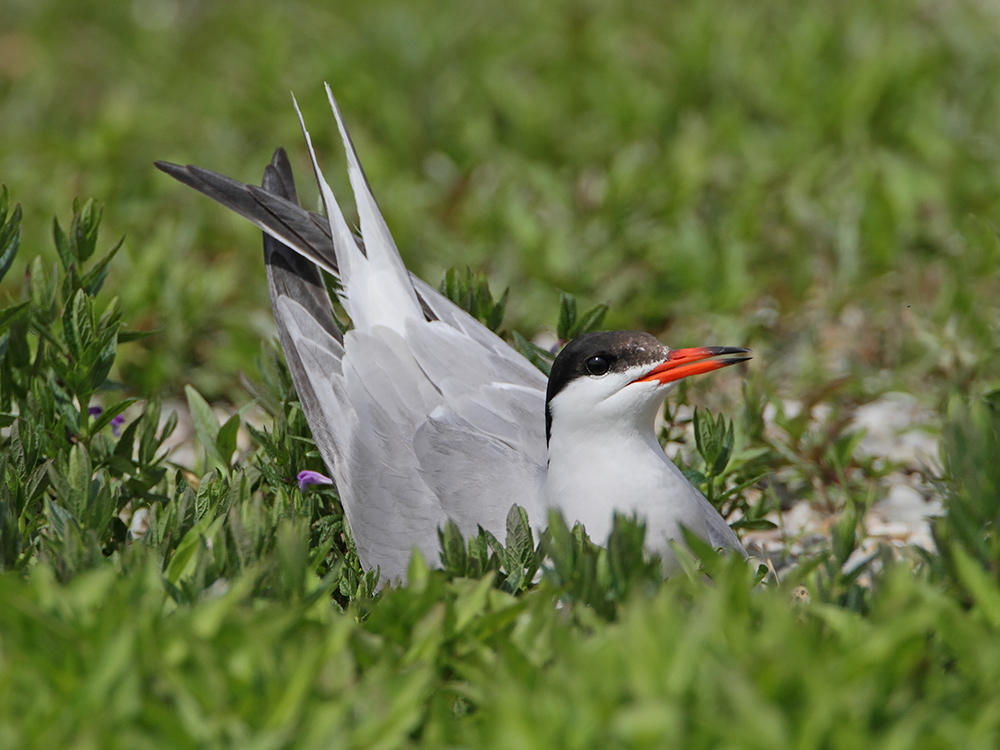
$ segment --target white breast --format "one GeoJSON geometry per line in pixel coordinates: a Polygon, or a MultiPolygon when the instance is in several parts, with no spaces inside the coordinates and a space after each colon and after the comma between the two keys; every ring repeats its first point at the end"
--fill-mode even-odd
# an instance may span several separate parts
{"type": "Polygon", "coordinates": [[[669,545],[670,540],[683,541],[681,525],[705,539],[709,538],[703,505],[706,501],[666,456],[655,438],[649,407],[625,417],[617,409],[602,420],[601,409],[591,410],[586,418],[577,420],[565,411],[567,403],[563,402],[564,412],[555,411],[549,445],[545,491],[547,504],[560,510],[568,522],[583,522],[591,540],[604,545],[611,530],[615,512],[636,515],[647,523],[646,545],[648,549],[661,555],[667,567],[674,567],[675,557],[669,545]]]}

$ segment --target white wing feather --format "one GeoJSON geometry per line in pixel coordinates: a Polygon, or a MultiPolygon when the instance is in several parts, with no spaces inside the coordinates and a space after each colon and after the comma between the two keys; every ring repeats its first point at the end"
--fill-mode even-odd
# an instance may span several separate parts
{"type": "MultiPolygon", "coordinates": [[[[419,297],[369,188],[332,93],[330,99],[347,156],[351,185],[355,194],[365,251],[361,252],[320,169],[307,130],[300,119],[333,238],[340,284],[339,296],[355,327],[344,336],[343,348],[306,343],[301,360],[313,390],[325,394],[323,419],[333,427],[334,446],[322,451],[333,471],[362,562],[391,579],[403,578],[414,546],[433,562],[438,550],[437,529],[451,518],[468,534],[480,525],[501,536],[511,503],[518,502],[530,508],[532,517],[540,516],[541,478],[544,473],[544,376],[492,332],[430,287],[419,284],[419,297]],[[419,302],[423,301],[438,320],[427,320],[419,302]],[[505,388],[513,397],[508,405],[499,396],[505,388]]],[[[300,343],[316,335],[316,325],[300,320],[302,311],[286,304],[280,312],[293,318],[292,335],[300,343]]]]}

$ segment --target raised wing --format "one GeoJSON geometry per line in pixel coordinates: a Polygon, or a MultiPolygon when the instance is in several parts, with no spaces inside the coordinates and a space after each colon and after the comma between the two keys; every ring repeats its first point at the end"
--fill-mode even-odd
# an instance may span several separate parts
{"type": "Polygon", "coordinates": [[[348,170],[360,217],[361,239],[351,234],[332,192],[322,175],[303,125],[327,218],[305,211],[298,204],[287,155],[279,148],[266,171],[262,189],[196,167],[157,163],[162,170],[244,216],[263,230],[269,287],[280,340],[317,445],[335,479],[362,563],[391,579],[403,579],[413,548],[417,547],[432,564],[438,559],[437,529],[451,518],[468,534],[479,524],[502,537],[508,510],[515,501],[527,508],[531,517],[541,520],[541,491],[545,460],[543,375],[491,331],[406,270],[373,197],[332,94],[330,99],[348,158],[348,170]],[[341,336],[317,266],[339,278],[339,297],[355,328],[341,336]]]}

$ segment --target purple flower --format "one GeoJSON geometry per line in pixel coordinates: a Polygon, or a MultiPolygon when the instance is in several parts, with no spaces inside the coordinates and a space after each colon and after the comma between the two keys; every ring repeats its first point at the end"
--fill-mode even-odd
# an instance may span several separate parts
{"type": "Polygon", "coordinates": [[[309,470],[303,470],[298,473],[297,478],[299,489],[304,492],[307,485],[320,484],[328,485],[333,483],[332,479],[318,472],[309,470]]]}
{"type": "MultiPolygon", "coordinates": [[[[121,426],[125,423],[125,418],[123,414],[117,414],[110,422],[110,423],[114,437],[120,437],[121,431],[121,426]]],[[[88,415],[91,417],[95,417],[100,416],[103,412],[103,408],[99,406],[92,406],[88,408],[88,415]]]]}

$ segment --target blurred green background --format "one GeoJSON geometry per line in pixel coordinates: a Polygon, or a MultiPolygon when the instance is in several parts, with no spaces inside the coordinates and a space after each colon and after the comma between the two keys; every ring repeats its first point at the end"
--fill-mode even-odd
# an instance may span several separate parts
{"type": "MultiPolygon", "coordinates": [[[[408,265],[434,284],[452,264],[487,271],[497,291],[512,286],[508,323],[531,335],[556,315],[559,289],[579,295],[584,303],[611,302],[608,326],[648,329],[674,346],[707,343],[751,344],[758,353],[757,370],[806,388],[843,379],[868,393],[899,387],[938,396],[949,387],[969,388],[996,375],[1000,170],[1000,9],[985,1],[849,0],[838,3],[625,0],[304,2],[0,0],[0,179],[26,210],[24,256],[51,251],[51,216],[69,221],[73,196],[92,196],[106,205],[103,247],[127,235],[107,288],[122,296],[127,320],[158,335],[121,351],[118,376],[137,392],[176,391],[190,381],[210,398],[242,400],[236,381],[272,330],[256,229],[153,169],[155,158],[199,165],[256,182],[275,145],[290,148],[307,205],[316,202],[289,93],[296,93],[335,192],[350,194],[322,85],[327,80],[339,100],[378,199],[408,265]]],[[[0,293],[15,293],[16,277],[0,293]]]]}

